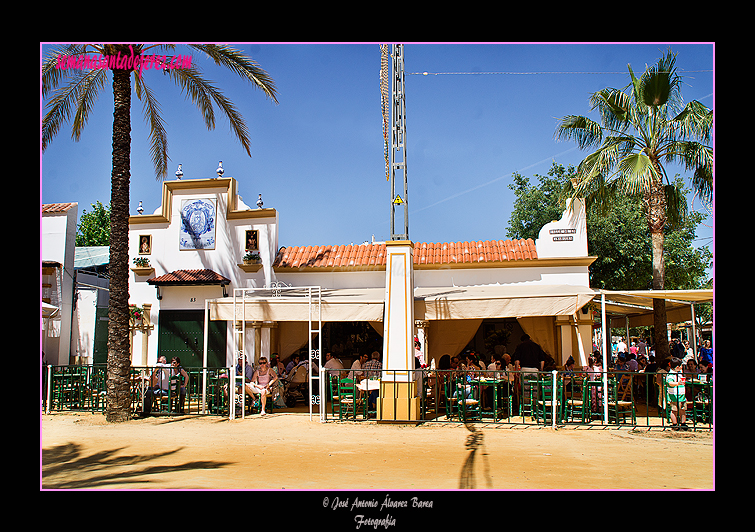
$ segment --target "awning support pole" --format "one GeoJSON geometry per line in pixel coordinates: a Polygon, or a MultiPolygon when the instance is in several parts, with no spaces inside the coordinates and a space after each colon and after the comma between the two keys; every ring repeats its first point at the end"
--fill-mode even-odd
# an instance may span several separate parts
{"type": "Polygon", "coordinates": [[[207,363],[208,341],[209,308],[207,299],[205,299],[204,331],[203,350],[203,354],[202,399],[202,414],[206,414],[206,403],[207,381],[207,363]]]}
{"type": "Polygon", "coordinates": [[[601,293],[601,313],[603,342],[603,365],[602,370],[603,392],[603,411],[604,417],[603,422],[608,423],[608,409],[607,368],[608,352],[607,354],[608,327],[606,322],[605,293],[601,293]]]}
{"type": "Polygon", "coordinates": [[[697,346],[696,323],[695,325],[696,319],[695,312],[693,303],[690,303],[691,315],[692,333],[693,353],[696,364],[699,360],[698,357],[697,346]]]}
{"type": "Polygon", "coordinates": [[[586,367],[587,365],[586,355],[584,350],[584,346],[582,340],[579,330],[577,319],[577,314],[572,315],[574,325],[574,330],[577,338],[580,360],[582,367],[586,367]]]}

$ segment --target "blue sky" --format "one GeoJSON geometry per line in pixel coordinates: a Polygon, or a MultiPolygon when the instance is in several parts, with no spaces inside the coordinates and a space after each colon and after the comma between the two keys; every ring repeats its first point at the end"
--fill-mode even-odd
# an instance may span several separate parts
{"type": "MultiPolygon", "coordinates": [[[[589,94],[608,86],[622,88],[628,84],[628,63],[638,75],[669,48],[678,53],[676,66],[684,81],[682,92],[685,101],[698,100],[714,110],[714,44],[645,43],[633,44],[406,44],[405,49],[409,215],[409,238],[417,242],[433,242],[504,239],[515,195],[508,187],[515,171],[534,180],[534,174],[546,174],[553,162],[576,165],[586,155],[571,142],[557,142],[554,135],[558,119],[569,114],[589,114],[589,94]]],[[[143,73],[162,105],[169,145],[168,179],[172,179],[179,163],[183,165],[184,179],[213,177],[221,159],[227,176],[237,178],[244,202],[253,207],[260,193],[266,206],[279,210],[281,246],[345,244],[389,239],[390,187],[385,178],[379,92],[380,49],[378,44],[236,44],[272,76],[278,89],[278,106],[259,91],[186,47],[176,53],[193,54],[193,60],[238,107],[251,129],[251,159],[220,116],[213,131],[207,131],[199,112],[163,74],[152,69],[143,73]]],[[[79,202],[79,213],[97,201],[110,203],[112,95],[108,87],[102,93],[79,143],[70,139],[70,124],[63,127],[45,154],[41,154],[41,203],[79,202]]],[[[156,179],[149,152],[147,130],[138,99],[132,98],[131,210],[134,215],[140,200],[149,214],[160,205],[162,183],[156,179]]],[[[712,244],[712,227],[700,226],[697,245],[712,244]]],[[[670,174],[688,175],[683,169],[671,168],[670,174]]]]}

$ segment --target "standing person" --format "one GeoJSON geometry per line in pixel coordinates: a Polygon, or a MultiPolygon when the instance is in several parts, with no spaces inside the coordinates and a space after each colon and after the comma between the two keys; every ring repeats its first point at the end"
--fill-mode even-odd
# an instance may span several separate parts
{"type": "Polygon", "coordinates": [[[656,387],[658,391],[658,406],[660,415],[665,416],[666,408],[665,377],[669,370],[670,362],[669,358],[662,360],[656,373],[656,387]]]}
{"type": "Polygon", "coordinates": [[[637,348],[637,352],[638,358],[643,355],[647,358],[648,354],[647,344],[644,338],[640,338],[637,348]]]}
{"type": "Polygon", "coordinates": [[[667,393],[667,399],[670,409],[670,416],[673,426],[673,430],[688,430],[686,423],[686,407],[685,376],[683,372],[682,360],[674,356],[670,361],[669,370],[665,377],[665,382],[667,393]]]}
{"type": "Polygon", "coordinates": [[[704,364],[705,366],[709,366],[713,364],[713,351],[710,340],[706,340],[703,347],[699,351],[699,356],[700,362],[704,364]]]}
{"type": "Polygon", "coordinates": [[[624,338],[622,337],[617,344],[617,353],[625,353],[627,350],[627,345],[624,341],[624,338]]]}
{"type": "Polygon", "coordinates": [[[261,397],[261,415],[265,417],[266,413],[265,409],[266,403],[266,398],[272,395],[272,391],[279,380],[276,373],[270,369],[267,358],[262,356],[259,360],[259,369],[255,372],[249,385],[253,393],[258,393],[261,397]]]}

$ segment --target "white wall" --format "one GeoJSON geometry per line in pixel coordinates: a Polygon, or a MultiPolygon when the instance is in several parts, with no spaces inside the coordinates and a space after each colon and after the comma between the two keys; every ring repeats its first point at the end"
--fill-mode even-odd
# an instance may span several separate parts
{"type": "MultiPolygon", "coordinates": [[[[131,223],[129,235],[129,254],[131,262],[136,257],[147,257],[155,271],[147,275],[137,275],[131,270],[129,290],[130,303],[141,306],[145,303],[152,303],[151,320],[157,328],[148,335],[148,365],[157,361],[157,331],[160,309],[178,310],[203,309],[205,300],[223,297],[223,289],[219,286],[160,286],[162,299],[158,300],[155,286],[148,284],[147,280],[178,270],[209,269],[229,279],[231,283],[226,288],[229,297],[233,297],[233,289],[243,287],[263,287],[269,285],[273,274],[271,266],[278,250],[278,212],[270,208],[261,214],[255,208],[255,217],[239,219],[228,219],[228,180],[206,180],[202,183],[187,181],[175,184],[172,199],[170,223],[131,223]],[[180,250],[179,243],[180,210],[183,200],[204,199],[215,199],[216,210],[215,249],[195,250],[180,250]],[[259,271],[248,273],[238,266],[243,262],[246,230],[257,230],[262,267],[259,271]],[[140,235],[151,235],[152,246],[150,255],[139,255],[140,235]],[[201,188],[193,188],[197,183],[208,185],[201,188]]],[[[142,345],[146,335],[137,331],[133,343],[134,361],[141,361],[142,345]]],[[[233,360],[234,334],[229,326],[226,342],[229,360],[233,360]]],[[[243,211],[250,208],[238,197],[235,210],[243,211]]],[[[159,214],[163,207],[158,207],[154,214],[159,214]]]]}
{"type": "Polygon", "coordinates": [[[71,330],[73,303],[73,284],[76,226],[78,214],[78,206],[75,202],[66,212],[43,213],[41,233],[42,261],[53,261],[61,263],[63,267],[62,276],[61,299],[59,303],[60,309],[59,316],[50,321],[57,321],[53,328],[60,333],[57,341],[46,341],[45,346],[45,353],[48,363],[56,365],[65,365],[69,364],[71,330]]]}

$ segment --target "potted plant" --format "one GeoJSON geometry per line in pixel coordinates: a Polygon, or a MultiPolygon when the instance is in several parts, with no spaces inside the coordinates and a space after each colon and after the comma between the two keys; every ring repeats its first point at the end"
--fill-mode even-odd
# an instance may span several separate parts
{"type": "Polygon", "coordinates": [[[133,326],[138,322],[141,321],[144,315],[144,309],[135,305],[131,304],[130,306],[129,304],[130,321],[133,326]]]}
{"type": "Polygon", "coordinates": [[[244,255],[243,260],[244,264],[253,264],[260,263],[261,259],[259,252],[248,252],[244,255]]]}
{"type": "Polygon", "coordinates": [[[148,268],[150,267],[150,263],[149,258],[143,257],[137,257],[133,259],[133,261],[134,265],[139,268],[148,268]]]}

